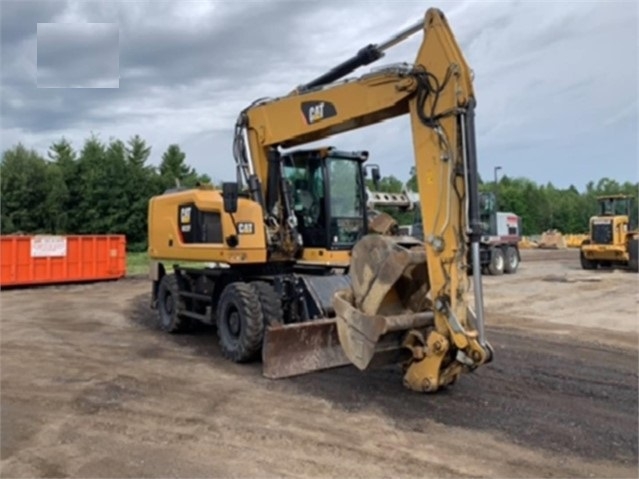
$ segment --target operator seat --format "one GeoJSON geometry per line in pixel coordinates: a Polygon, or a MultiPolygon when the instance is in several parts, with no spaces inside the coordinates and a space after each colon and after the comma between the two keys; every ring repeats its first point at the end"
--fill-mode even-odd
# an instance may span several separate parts
{"type": "Polygon", "coordinates": [[[295,193],[296,203],[299,202],[303,208],[308,211],[312,206],[315,202],[313,196],[309,190],[309,182],[304,179],[296,179],[294,183],[294,187],[295,193]]]}

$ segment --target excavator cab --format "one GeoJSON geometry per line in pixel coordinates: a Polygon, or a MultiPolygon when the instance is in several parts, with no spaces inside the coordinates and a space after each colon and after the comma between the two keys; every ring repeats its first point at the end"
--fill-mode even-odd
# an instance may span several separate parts
{"type": "Polygon", "coordinates": [[[363,166],[368,156],[366,152],[348,152],[328,148],[324,149],[300,150],[282,156],[281,161],[284,178],[292,192],[292,202],[298,229],[305,247],[333,250],[351,250],[355,243],[367,233],[365,188],[363,166]]]}

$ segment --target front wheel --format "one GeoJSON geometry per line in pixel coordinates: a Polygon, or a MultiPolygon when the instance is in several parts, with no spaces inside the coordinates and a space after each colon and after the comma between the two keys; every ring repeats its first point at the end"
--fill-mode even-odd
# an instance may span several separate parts
{"type": "MultiPolygon", "coordinates": [[[[597,269],[598,266],[598,262],[593,260],[588,259],[585,255],[583,249],[580,249],[580,262],[582,269],[587,270],[593,270],[597,269]]],[[[590,244],[590,240],[585,240],[582,244],[582,246],[585,245],[590,244]]]]}
{"type": "Polygon", "coordinates": [[[251,284],[238,281],[227,285],[220,296],[217,309],[216,320],[218,338],[221,349],[224,356],[234,362],[239,363],[247,362],[255,359],[260,355],[263,338],[264,326],[263,312],[260,303],[258,290],[251,284]]]}

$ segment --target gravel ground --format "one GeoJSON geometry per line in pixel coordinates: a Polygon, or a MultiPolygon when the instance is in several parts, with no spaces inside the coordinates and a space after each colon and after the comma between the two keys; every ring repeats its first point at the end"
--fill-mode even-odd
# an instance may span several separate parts
{"type": "Polygon", "coordinates": [[[638,437],[637,275],[620,271],[581,272],[576,251],[565,251],[525,251],[520,271],[514,276],[484,277],[488,334],[496,353],[494,362],[461,379],[453,388],[434,395],[419,395],[402,388],[400,371],[392,367],[362,373],[350,367],[285,380],[269,381],[261,376],[259,364],[235,365],[221,359],[214,331],[205,328],[194,334],[175,337],[162,334],[154,327],[154,314],[148,310],[149,285],[145,278],[130,278],[118,282],[7,291],[0,293],[1,464],[3,477],[407,477],[637,477],[638,437]]]}

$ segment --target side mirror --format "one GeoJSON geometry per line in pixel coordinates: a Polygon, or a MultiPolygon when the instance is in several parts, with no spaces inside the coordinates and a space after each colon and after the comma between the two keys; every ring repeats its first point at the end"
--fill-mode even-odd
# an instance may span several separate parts
{"type": "Polygon", "coordinates": [[[224,182],[222,185],[222,193],[224,204],[224,212],[231,214],[236,212],[238,206],[239,186],[237,182],[224,182]]]}
{"type": "Polygon", "coordinates": [[[372,168],[372,179],[376,189],[380,188],[379,187],[379,182],[381,179],[379,168],[376,166],[372,168]]]}

